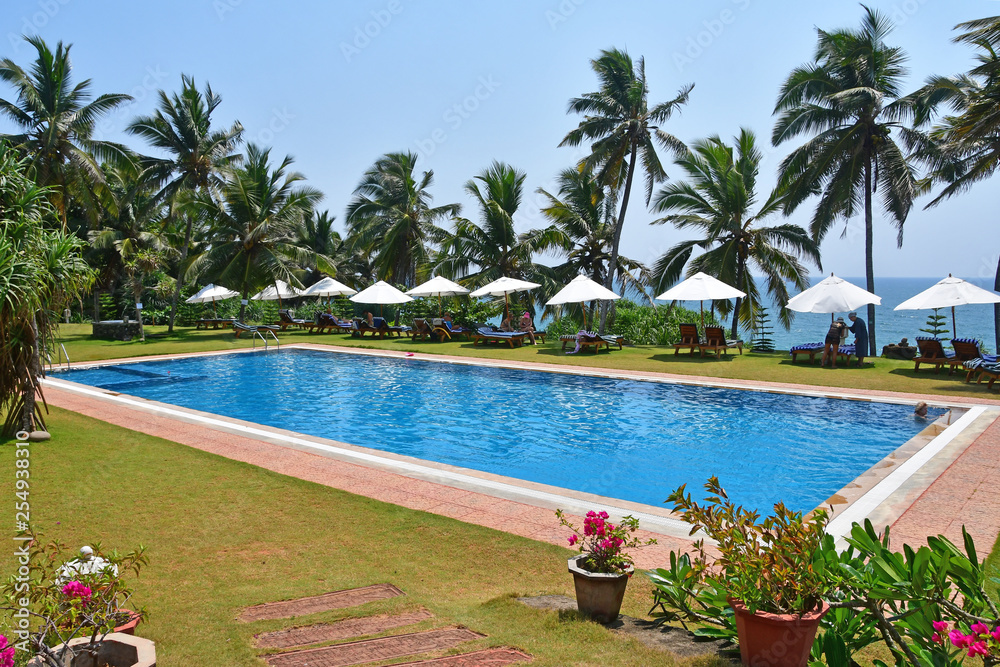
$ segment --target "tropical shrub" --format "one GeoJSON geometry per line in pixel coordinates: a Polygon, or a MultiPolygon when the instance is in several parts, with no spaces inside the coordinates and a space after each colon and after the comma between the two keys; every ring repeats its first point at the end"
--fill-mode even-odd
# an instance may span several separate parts
{"type": "MultiPolygon", "coordinates": [[[[630,344],[645,345],[669,345],[680,340],[679,325],[683,323],[697,323],[701,329],[701,316],[699,312],[678,306],[650,306],[637,304],[623,299],[616,303],[614,318],[608,326],[608,331],[623,336],[630,344]]],[[[705,313],[705,324],[718,326],[718,322],[713,313],[705,313]]]]}
{"type": "Polygon", "coordinates": [[[587,555],[580,565],[589,572],[615,574],[625,573],[635,565],[628,550],[657,543],[655,539],[641,540],[634,535],[638,527],[638,519],[625,515],[617,525],[611,522],[607,512],[589,511],[585,517],[582,531],[569,522],[562,510],[557,510],[556,515],[560,520],[560,525],[569,528],[572,532],[568,539],[570,547],[579,544],[579,551],[587,555]]]}

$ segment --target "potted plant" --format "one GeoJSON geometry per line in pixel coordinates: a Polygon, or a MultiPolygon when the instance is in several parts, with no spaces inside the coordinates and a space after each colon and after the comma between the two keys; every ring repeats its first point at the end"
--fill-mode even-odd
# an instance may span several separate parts
{"type": "Polygon", "coordinates": [[[562,510],[557,510],[556,515],[560,520],[560,525],[568,528],[574,533],[567,538],[570,546],[578,545],[581,555],[568,559],[568,571],[573,574],[578,608],[580,612],[601,623],[607,624],[617,620],[628,581],[634,572],[634,563],[627,550],[656,543],[655,539],[643,541],[633,535],[638,528],[638,520],[631,516],[625,516],[617,525],[611,522],[608,513],[591,511],[585,517],[582,532],[568,521],[562,510]]]}
{"type": "Polygon", "coordinates": [[[124,667],[155,664],[155,653],[152,641],[114,632],[123,626],[132,627],[147,614],[142,610],[132,611],[126,608],[133,593],[123,577],[128,573],[137,574],[146,562],[143,547],[124,555],[115,551],[102,555],[100,546],[81,548],[81,557],[71,560],[65,558],[66,546],[53,542],[43,545],[35,534],[26,533],[25,561],[30,565],[17,575],[10,577],[4,588],[4,609],[32,619],[33,630],[18,630],[16,646],[34,656],[28,664],[37,667],[89,667],[94,664],[124,667]]]}
{"type": "Polygon", "coordinates": [[[704,538],[695,542],[696,558],[691,562],[690,589],[706,585],[726,592],[727,599],[734,612],[743,665],[782,667],[804,667],[807,663],[820,620],[830,610],[823,598],[829,586],[821,550],[828,514],[819,509],[807,516],[790,510],[781,503],[774,505],[774,514],[762,520],[757,512],[735,505],[713,475],[704,486],[709,494],[704,505],[693,501],[682,484],[667,500],[684,521],[692,525],[691,535],[699,531],[715,542],[716,557],[707,554],[704,538]]]}

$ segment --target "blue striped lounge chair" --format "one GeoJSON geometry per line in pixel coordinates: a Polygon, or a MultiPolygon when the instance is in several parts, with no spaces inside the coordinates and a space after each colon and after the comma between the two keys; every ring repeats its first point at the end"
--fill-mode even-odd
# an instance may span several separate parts
{"type": "Polygon", "coordinates": [[[524,332],[509,332],[495,331],[488,327],[479,327],[476,333],[472,335],[472,340],[474,347],[481,342],[485,343],[505,343],[512,348],[523,345],[524,338],[528,335],[524,332]]]}

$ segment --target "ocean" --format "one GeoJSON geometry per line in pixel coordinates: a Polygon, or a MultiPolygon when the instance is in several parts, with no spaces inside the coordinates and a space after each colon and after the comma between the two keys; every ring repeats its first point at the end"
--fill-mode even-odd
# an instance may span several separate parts
{"type": "MultiPolygon", "coordinates": [[[[894,311],[895,306],[935,284],[940,278],[875,278],[875,293],[882,298],[882,305],[876,307],[876,340],[879,352],[885,344],[897,343],[905,336],[912,345],[916,336],[929,335],[919,330],[927,327],[926,322],[932,310],[914,310],[894,311]]],[[[830,314],[794,313],[790,329],[786,330],[777,323],[778,306],[772,303],[767,306],[774,331],[772,336],[776,349],[787,350],[794,345],[811,342],[822,342],[830,324],[830,314]]],[[[955,310],[958,336],[982,339],[986,349],[992,352],[995,345],[994,324],[994,310],[992,304],[958,306],[955,310]]],[[[946,316],[947,333],[940,337],[947,339],[952,338],[951,309],[941,309],[939,313],[946,316]]],[[[992,290],[992,279],[964,278],[970,282],[987,290],[992,290]]],[[[848,281],[865,289],[865,278],[843,277],[848,281]]],[[[857,310],[859,318],[867,320],[867,306],[857,310]]],[[[811,277],[811,285],[815,285],[826,276],[811,277]]],[[[792,297],[799,292],[792,287],[788,292],[792,297]]],[[[698,303],[684,303],[688,307],[698,308],[698,303]]],[[[846,313],[837,313],[847,320],[846,313]]],[[[854,342],[852,334],[848,342],[854,342]]],[[[750,334],[743,334],[745,340],[750,334]]]]}

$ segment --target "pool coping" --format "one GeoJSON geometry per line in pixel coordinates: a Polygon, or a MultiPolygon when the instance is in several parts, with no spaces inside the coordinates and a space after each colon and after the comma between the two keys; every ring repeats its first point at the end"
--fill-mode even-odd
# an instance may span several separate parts
{"type": "MultiPolygon", "coordinates": [[[[442,485],[548,509],[562,509],[575,515],[600,506],[617,518],[628,513],[639,518],[641,528],[656,534],[689,539],[689,526],[665,508],[546,485],[382,451],[190,409],[63,380],[46,379],[44,383],[79,394],[210,428],[442,485]]],[[[825,501],[824,505],[832,516],[828,532],[841,540],[853,522],[871,518],[875,525],[890,525],[1000,416],[1000,407],[988,404],[935,401],[931,405],[950,410],[825,501]]],[[[750,383],[683,376],[681,380],[662,374],[440,355],[420,355],[419,360],[436,362],[698,386],[705,386],[841,399],[913,404],[915,399],[909,395],[884,395],[845,391],[824,387],[803,389],[770,383],[750,383]]],[[[258,352],[262,350],[240,349],[73,363],[71,367],[82,368],[223,354],[258,352]]],[[[307,343],[285,345],[282,349],[300,349],[400,359],[414,358],[415,354],[307,343]]]]}

